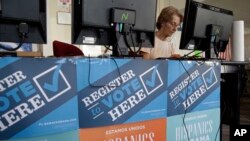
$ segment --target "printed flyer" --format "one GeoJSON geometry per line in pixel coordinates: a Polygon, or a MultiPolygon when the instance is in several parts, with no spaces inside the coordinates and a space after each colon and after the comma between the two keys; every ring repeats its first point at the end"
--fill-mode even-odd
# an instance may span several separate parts
{"type": "Polygon", "coordinates": [[[167,117],[175,115],[204,110],[212,109],[216,108],[220,108],[220,63],[216,62],[207,62],[185,61],[168,61],[168,88],[167,117]]]}
{"type": "Polygon", "coordinates": [[[134,60],[124,59],[99,59],[88,58],[77,61],[77,72],[78,98],[79,110],[80,128],[85,128],[96,127],[120,124],[166,117],[166,95],[167,85],[166,81],[167,75],[167,66],[166,61],[155,60],[153,61],[144,61],[141,59],[134,60]]]}
{"type": "Polygon", "coordinates": [[[7,57],[5,58],[0,58],[0,132],[0,140],[15,139],[39,136],[70,131],[78,129],[78,117],[76,91],[76,77],[74,74],[76,65],[67,59],[46,58],[15,58],[7,57]]]}
{"type": "Polygon", "coordinates": [[[166,139],[166,118],[160,118],[162,119],[157,119],[140,122],[131,123],[118,125],[109,126],[105,127],[93,128],[80,129],[80,141],[131,141],[165,141],[166,139]]]}
{"type": "Polygon", "coordinates": [[[220,110],[218,107],[217,109],[213,109],[202,111],[195,112],[191,113],[186,113],[186,115],[178,115],[170,117],[167,120],[167,140],[170,141],[188,141],[186,140],[193,141],[219,141],[220,139],[220,110]]]}

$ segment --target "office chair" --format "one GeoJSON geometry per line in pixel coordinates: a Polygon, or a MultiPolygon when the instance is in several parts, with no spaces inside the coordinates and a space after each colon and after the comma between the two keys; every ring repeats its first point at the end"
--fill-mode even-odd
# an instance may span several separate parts
{"type": "Polygon", "coordinates": [[[60,57],[75,56],[84,56],[84,53],[77,47],[73,45],[63,42],[55,40],[54,42],[53,40],[53,48],[54,56],[56,57],[60,57]]]}

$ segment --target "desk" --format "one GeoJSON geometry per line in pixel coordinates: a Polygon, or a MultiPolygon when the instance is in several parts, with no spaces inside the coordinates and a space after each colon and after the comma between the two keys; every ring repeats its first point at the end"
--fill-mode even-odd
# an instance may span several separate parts
{"type": "Polygon", "coordinates": [[[221,62],[221,79],[222,77],[221,88],[222,100],[223,100],[226,100],[223,102],[226,102],[224,106],[222,101],[222,111],[223,112],[224,109],[225,113],[225,115],[223,115],[224,113],[222,113],[222,119],[222,123],[228,124],[231,125],[239,125],[240,123],[240,97],[242,94],[242,81],[244,72],[244,68],[247,63],[248,65],[248,62],[243,62],[232,61],[228,62],[221,62]],[[229,119],[224,119],[227,118],[229,119]]]}
{"type": "Polygon", "coordinates": [[[121,140],[120,138],[130,137],[136,133],[142,139],[141,135],[146,136],[158,141],[171,140],[187,141],[187,136],[184,134],[188,131],[191,140],[212,139],[219,140],[218,131],[220,124],[220,73],[221,67],[219,62],[206,62],[167,60],[118,59],[82,58],[36,58],[2,57],[0,63],[0,140],[9,139],[21,139],[37,137],[44,137],[38,140],[49,140],[74,141],[79,141],[71,138],[80,138],[80,141],[92,140],[98,141],[103,140],[121,140]],[[94,139],[86,138],[86,135],[94,135],[93,138],[100,138],[94,139]],[[111,128],[120,131],[125,131],[118,133],[112,132],[111,128]],[[59,135],[63,133],[68,133],[73,136],[65,136],[59,135]],[[93,134],[88,133],[90,128],[95,130],[93,134]],[[192,130],[201,127],[203,130],[192,130]],[[51,138],[50,134],[56,136],[51,138]]]}

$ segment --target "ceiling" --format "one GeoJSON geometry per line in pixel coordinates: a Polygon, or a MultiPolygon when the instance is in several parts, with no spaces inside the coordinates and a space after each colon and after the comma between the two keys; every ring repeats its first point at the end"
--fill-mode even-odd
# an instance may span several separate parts
{"type": "MultiPolygon", "coordinates": [[[[194,0],[196,1],[211,5],[222,8],[227,9],[233,11],[234,16],[234,20],[242,20],[244,21],[245,29],[245,34],[250,34],[250,9],[249,4],[250,6],[250,0],[194,0]]],[[[185,5],[185,0],[166,0],[169,4],[174,6],[180,9],[183,13],[185,5]]]]}

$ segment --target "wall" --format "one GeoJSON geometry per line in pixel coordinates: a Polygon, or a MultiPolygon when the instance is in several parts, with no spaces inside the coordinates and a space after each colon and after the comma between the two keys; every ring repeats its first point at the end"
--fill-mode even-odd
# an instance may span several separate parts
{"type": "Polygon", "coordinates": [[[52,42],[55,40],[58,40],[63,41],[69,43],[71,43],[71,25],[67,25],[57,24],[57,11],[59,8],[57,4],[57,1],[59,0],[47,0],[47,44],[45,45],[43,45],[43,52],[44,56],[52,56],[53,54],[52,42]]]}

